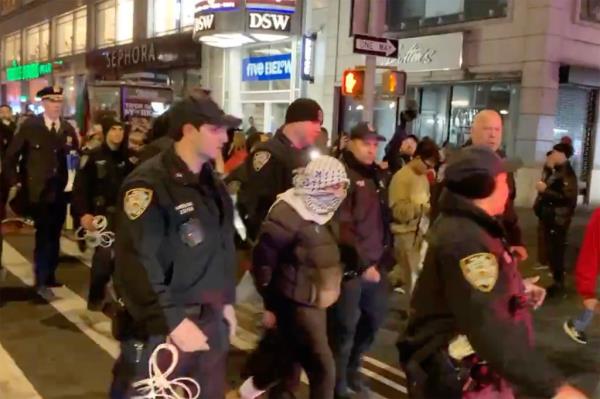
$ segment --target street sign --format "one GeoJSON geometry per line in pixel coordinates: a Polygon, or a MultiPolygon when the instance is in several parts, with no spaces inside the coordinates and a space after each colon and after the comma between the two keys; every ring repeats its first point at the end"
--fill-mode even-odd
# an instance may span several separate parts
{"type": "Polygon", "coordinates": [[[380,37],[377,37],[359,34],[355,34],[354,39],[353,52],[359,54],[371,55],[385,57],[394,58],[398,58],[398,40],[380,37]]]}

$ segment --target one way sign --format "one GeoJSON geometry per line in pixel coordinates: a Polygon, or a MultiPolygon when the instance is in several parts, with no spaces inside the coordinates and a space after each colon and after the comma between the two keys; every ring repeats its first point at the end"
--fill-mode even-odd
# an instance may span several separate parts
{"type": "Polygon", "coordinates": [[[398,58],[398,48],[399,44],[398,40],[358,34],[354,34],[354,53],[386,57],[394,58],[398,58]]]}

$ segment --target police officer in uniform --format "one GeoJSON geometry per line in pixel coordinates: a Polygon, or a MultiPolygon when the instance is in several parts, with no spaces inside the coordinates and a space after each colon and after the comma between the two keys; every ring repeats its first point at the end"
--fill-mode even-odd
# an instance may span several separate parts
{"type": "Polygon", "coordinates": [[[235,261],[233,207],[225,187],[211,166],[211,162],[220,152],[227,139],[226,128],[239,125],[241,121],[224,113],[212,99],[187,98],[170,108],[170,132],[175,142],[170,148],[140,165],[124,180],[119,201],[115,247],[116,258],[113,279],[115,289],[126,316],[130,316],[129,325],[117,333],[121,342],[121,354],[113,370],[114,377],[110,398],[128,398],[137,394],[131,384],[148,377],[148,361],[154,349],[167,340],[179,348],[179,364],[169,379],[185,376],[193,378],[201,387],[200,399],[224,398],[226,363],[229,333],[234,333],[236,322],[233,307],[235,292],[235,261]]]}
{"type": "Polygon", "coordinates": [[[44,114],[27,118],[21,126],[7,149],[4,167],[8,186],[18,190],[15,200],[11,205],[16,212],[33,217],[36,230],[34,256],[36,288],[41,295],[49,299],[54,297],[50,288],[62,286],[55,278],[55,272],[58,265],[60,233],[66,216],[67,197],[64,191],[68,179],[67,160],[70,154],[78,151],[78,138],[72,126],[60,117],[63,103],[63,89],[59,87],[47,87],[36,93],[42,100],[44,114]]]}
{"type": "Polygon", "coordinates": [[[256,239],[260,226],[277,196],[292,187],[293,171],[306,165],[309,160],[307,149],[314,144],[321,134],[321,126],[323,122],[323,112],[318,103],[310,99],[302,98],[295,101],[287,108],[284,127],[278,130],[273,138],[265,143],[259,144],[246,161],[247,174],[238,194],[238,208],[246,226],[249,238],[253,241],[256,239]]]}
{"type": "Polygon", "coordinates": [[[351,186],[347,196],[339,211],[340,247],[342,263],[346,266],[339,300],[329,311],[331,343],[336,363],[336,382],[335,393],[337,398],[349,398],[349,388],[367,395],[369,390],[359,372],[362,355],[367,351],[373,342],[376,334],[385,319],[390,291],[387,274],[395,262],[393,254],[393,239],[390,228],[392,219],[389,207],[387,189],[390,176],[375,163],[379,142],[386,140],[367,123],[361,122],[351,130],[348,150],[344,152],[342,160],[348,171],[351,186]]]}
{"type": "Polygon", "coordinates": [[[545,290],[535,285],[535,279],[523,279],[519,272],[516,257],[512,254],[501,223],[495,217],[503,213],[509,194],[506,165],[491,149],[481,146],[472,146],[461,151],[446,169],[446,188],[441,198],[441,215],[429,232],[427,255],[412,298],[407,330],[399,342],[400,362],[407,373],[410,398],[513,398],[513,385],[536,397],[579,398],[585,397],[566,384],[563,378],[534,347],[531,308],[537,308],[544,302],[545,290]]]}
{"type": "MultiPolygon", "coordinates": [[[[73,211],[80,219],[81,226],[90,233],[98,230],[98,226],[94,222],[94,216],[104,216],[107,220],[107,225],[103,230],[113,232],[114,228],[118,194],[123,181],[133,167],[128,157],[127,140],[125,136],[123,124],[110,116],[101,121],[104,140],[101,146],[95,148],[81,157],[80,168],[75,178],[72,201],[73,211]]],[[[108,242],[96,247],[92,261],[90,287],[88,297],[88,310],[101,310],[105,302],[105,289],[113,270],[113,264],[114,252],[111,246],[104,246],[108,242]]]]}

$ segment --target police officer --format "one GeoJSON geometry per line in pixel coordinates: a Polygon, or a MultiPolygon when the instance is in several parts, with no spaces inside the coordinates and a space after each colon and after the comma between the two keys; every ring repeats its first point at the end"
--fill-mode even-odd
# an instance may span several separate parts
{"type": "Polygon", "coordinates": [[[510,192],[504,162],[490,148],[473,146],[461,151],[446,169],[446,188],[441,199],[441,215],[429,232],[426,258],[413,295],[407,330],[399,343],[400,361],[407,373],[410,398],[513,398],[511,383],[537,397],[581,398],[585,396],[565,384],[564,379],[533,346],[531,308],[537,308],[544,302],[545,290],[535,285],[533,279],[523,280],[519,272],[516,257],[512,254],[502,226],[495,217],[503,213],[510,192]]]}
{"type": "Polygon", "coordinates": [[[577,203],[578,187],[576,175],[569,161],[573,154],[573,147],[566,143],[560,143],[555,145],[548,157],[548,161],[551,172],[536,184],[538,194],[534,208],[539,219],[544,240],[545,257],[548,261],[552,271],[554,283],[548,289],[548,293],[551,297],[564,294],[564,260],[567,241],[567,235],[577,203]]]}
{"type": "Polygon", "coordinates": [[[310,99],[303,98],[295,100],[287,109],[284,126],[278,130],[273,138],[265,143],[259,144],[248,158],[245,166],[247,171],[245,180],[242,184],[238,197],[238,209],[248,231],[248,236],[252,241],[256,239],[260,226],[277,196],[292,187],[293,171],[306,165],[309,160],[307,149],[314,144],[321,134],[321,126],[323,122],[323,112],[318,103],[310,99]]]}
{"type": "MultiPolygon", "coordinates": [[[[127,143],[125,136],[123,124],[110,116],[101,121],[104,140],[102,144],[82,156],[79,170],[75,177],[72,200],[73,213],[79,217],[82,228],[91,233],[96,232],[98,228],[94,221],[95,216],[106,216],[107,224],[102,230],[109,232],[113,232],[118,195],[122,182],[133,167],[128,158],[127,143]]],[[[105,289],[113,270],[113,250],[109,242],[98,241],[92,260],[90,287],[88,297],[88,310],[101,310],[105,302],[105,289]]]]}
{"type": "MultiPolygon", "coordinates": [[[[4,219],[5,215],[6,198],[8,194],[8,190],[6,190],[6,182],[2,180],[2,164],[5,157],[6,150],[8,147],[16,129],[16,124],[13,119],[12,114],[12,110],[10,106],[6,104],[2,104],[0,107],[0,187],[0,212],[0,222],[4,219]]],[[[3,234],[0,228],[0,273],[2,270],[2,252],[3,234]]]]}
{"type": "Polygon", "coordinates": [[[41,98],[44,111],[42,115],[34,116],[25,120],[14,137],[6,152],[5,173],[9,187],[19,188],[13,207],[18,209],[20,213],[33,217],[36,229],[34,254],[35,274],[35,286],[40,294],[49,299],[55,297],[49,288],[62,286],[55,278],[55,272],[58,265],[60,233],[66,216],[67,197],[64,191],[68,179],[67,160],[70,154],[78,151],[78,138],[72,126],[60,117],[63,103],[63,89],[59,87],[46,87],[36,94],[41,98]]]}
{"type": "Polygon", "coordinates": [[[140,165],[124,181],[119,204],[115,246],[116,258],[113,280],[117,295],[131,321],[118,335],[121,341],[121,354],[113,370],[114,376],[110,398],[129,398],[136,393],[131,383],[148,377],[148,360],[157,345],[168,340],[179,348],[179,363],[171,379],[183,375],[193,378],[201,387],[201,398],[224,398],[226,356],[229,344],[227,332],[234,333],[236,321],[233,307],[235,292],[235,261],[233,207],[225,187],[211,167],[211,161],[217,156],[227,139],[226,128],[239,125],[240,120],[225,114],[213,100],[187,98],[170,109],[170,132],[175,142],[170,148],[140,165]]]}
{"type": "Polygon", "coordinates": [[[387,199],[388,174],[375,163],[379,142],[386,140],[368,124],[361,122],[351,130],[348,150],[343,153],[343,161],[346,166],[351,183],[348,196],[340,208],[339,215],[340,243],[341,258],[345,268],[344,278],[339,299],[329,312],[331,343],[336,363],[336,398],[349,398],[349,388],[357,392],[368,393],[368,389],[359,372],[362,355],[369,349],[386,315],[389,293],[388,272],[394,264],[392,241],[390,226],[392,218],[387,199]]]}

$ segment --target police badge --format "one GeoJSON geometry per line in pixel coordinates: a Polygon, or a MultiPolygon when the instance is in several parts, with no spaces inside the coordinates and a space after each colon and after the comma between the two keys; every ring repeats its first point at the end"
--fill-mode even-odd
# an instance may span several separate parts
{"type": "Polygon", "coordinates": [[[478,290],[486,293],[492,291],[498,278],[499,269],[498,262],[494,254],[488,253],[476,253],[460,260],[460,266],[465,278],[472,286],[478,290]]]}
{"type": "Polygon", "coordinates": [[[124,211],[130,220],[134,220],[140,217],[145,211],[148,207],[152,199],[153,193],[152,189],[138,188],[128,190],[125,194],[124,203],[124,211]]]}
{"type": "Polygon", "coordinates": [[[253,167],[256,172],[260,171],[264,165],[268,162],[271,156],[271,154],[267,151],[257,151],[253,156],[252,163],[253,161],[253,167]]]}

